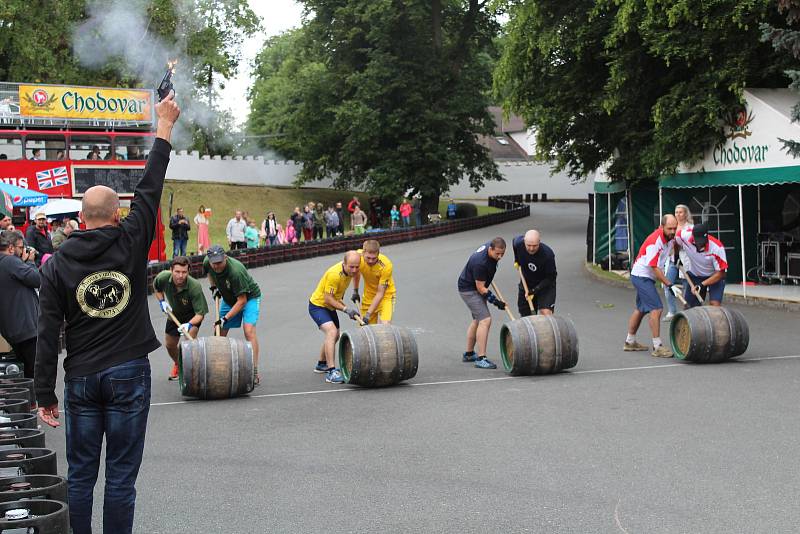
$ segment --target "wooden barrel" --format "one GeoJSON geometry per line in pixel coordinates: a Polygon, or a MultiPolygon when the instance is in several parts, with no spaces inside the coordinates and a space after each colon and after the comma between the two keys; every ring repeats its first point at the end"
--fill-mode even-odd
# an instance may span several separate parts
{"type": "Polygon", "coordinates": [[[2,415],[0,415],[0,429],[19,428],[36,429],[38,425],[37,415],[29,413],[13,413],[2,415]]]}
{"type": "Polygon", "coordinates": [[[670,341],[675,358],[700,363],[717,363],[743,354],[749,345],[749,329],[744,317],[740,312],[719,306],[698,306],[677,313],[670,323],[670,341]]]}
{"type": "Polygon", "coordinates": [[[67,482],[65,478],[53,475],[27,475],[0,479],[0,502],[5,502],[35,498],[67,502],[67,482]]]}
{"type": "Polygon", "coordinates": [[[536,315],[524,317],[504,324],[500,332],[500,350],[505,370],[514,376],[554,373],[574,367],[578,361],[578,337],[572,320],[554,315],[536,315]]]}
{"type": "Polygon", "coordinates": [[[69,524],[69,514],[67,504],[53,500],[20,500],[0,503],[0,532],[34,532],[38,534],[66,534],[70,531],[69,524]]]}
{"type": "Polygon", "coordinates": [[[239,339],[214,336],[182,341],[180,345],[179,368],[179,385],[183,395],[203,399],[217,399],[230,398],[249,393],[254,389],[254,367],[252,347],[250,343],[239,339]]]}
{"type": "Polygon", "coordinates": [[[342,333],[339,343],[339,364],[345,383],[368,387],[380,387],[393,385],[412,378],[416,375],[418,367],[418,351],[415,338],[409,329],[389,324],[379,324],[360,327],[353,332],[342,333]]]}
{"type": "Polygon", "coordinates": [[[30,388],[22,386],[18,387],[9,385],[10,386],[0,386],[0,400],[24,400],[28,402],[28,411],[30,411],[30,404],[31,400],[30,393],[30,388]]]}
{"type": "Polygon", "coordinates": [[[17,413],[24,414],[30,414],[30,401],[26,399],[0,399],[0,414],[13,414],[17,413]]]}

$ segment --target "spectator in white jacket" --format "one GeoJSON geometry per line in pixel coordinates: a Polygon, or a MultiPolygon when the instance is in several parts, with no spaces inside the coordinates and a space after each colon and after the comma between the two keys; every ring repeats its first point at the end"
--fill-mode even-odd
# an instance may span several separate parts
{"type": "Polygon", "coordinates": [[[242,211],[235,211],[235,217],[229,220],[226,227],[226,233],[229,249],[233,250],[246,248],[246,243],[245,232],[247,227],[247,223],[242,216],[242,211]]]}

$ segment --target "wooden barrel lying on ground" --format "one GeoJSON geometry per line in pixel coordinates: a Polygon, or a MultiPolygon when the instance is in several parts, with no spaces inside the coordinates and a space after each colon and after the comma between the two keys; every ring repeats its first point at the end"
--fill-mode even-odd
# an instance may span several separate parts
{"type": "Polygon", "coordinates": [[[254,367],[252,347],[250,343],[239,339],[214,336],[182,341],[180,345],[179,368],[179,383],[182,395],[204,399],[217,399],[230,398],[249,393],[254,389],[254,367]]]}
{"type": "Polygon", "coordinates": [[[69,517],[68,508],[65,503],[52,500],[25,500],[0,503],[0,532],[34,532],[38,534],[65,534],[69,532],[69,517]]]}
{"type": "Polygon", "coordinates": [[[0,479],[0,502],[5,502],[35,498],[67,502],[67,482],[65,478],[53,475],[24,475],[26,476],[13,477],[0,479]]]}
{"type": "Polygon", "coordinates": [[[389,386],[415,377],[418,367],[418,351],[415,338],[409,329],[389,324],[379,324],[360,327],[353,332],[342,333],[339,343],[339,363],[345,383],[369,387],[389,386]]]}
{"type": "Polygon", "coordinates": [[[30,401],[26,399],[0,399],[0,413],[7,414],[16,414],[14,413],[26,414],[30,414],[30,401]]]}
{"type": "Polygon", "coordinates": [[[13,400],[24,400],[28,402],[28,411],[30,411],[30,403],[31,401],[29,388],[21,386],[20,387],[14,386],[0,386],[0,399],[13,400]]]}
{"type": "Polygon", "coordinates": [[[744,354],[749,343],[749,329],[744,317],[740,312],[720,306],[698,306],[677,313],[670,323],[670,340],[675,358],[700,363],[717,363],[744,354]]]}
{"type": "Polygon", "coordinates": [[[500,350],[505,370],[514,376],[554,373],[574,367],[578,361],[578,337],[572,321],[563,317],[554,315],[536,315],[524,317],[504,324],[500,332],[500,350]]]}

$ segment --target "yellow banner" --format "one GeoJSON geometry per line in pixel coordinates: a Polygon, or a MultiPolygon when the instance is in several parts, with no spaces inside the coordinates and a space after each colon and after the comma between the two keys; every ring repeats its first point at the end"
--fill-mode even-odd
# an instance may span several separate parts
{"type": "Polygon", "coordinates": [[[152,92],[146,90],[128,89],[114,89],[62,86],[19,85],[20,114],[27,117],[97,119],[129,121],[152,121],[152,92]]]}

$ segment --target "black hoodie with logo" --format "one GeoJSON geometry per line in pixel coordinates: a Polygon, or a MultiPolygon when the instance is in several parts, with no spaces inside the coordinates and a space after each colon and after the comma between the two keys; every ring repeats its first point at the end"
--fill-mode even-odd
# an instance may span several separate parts
{"type": "Polygon", "coordinates": [[[92,374],[127,361],[143,357],[160,346],[152,327],[147,304],[147,268],[148,254],[155,232],[157,211],[162,192],[171,146],[165,140],[157,138],[149,155],[143,176],[136,187],[129,214],[118,226],[109,226],[83,231],[74,231],[42,269],[35,379],[36,398],[41,406],[50,406],[57,403],[55,389],[58,361],[58,337],[62,322],[66,320],[66,357],[64,361],[65,379],[92,374]]]}

